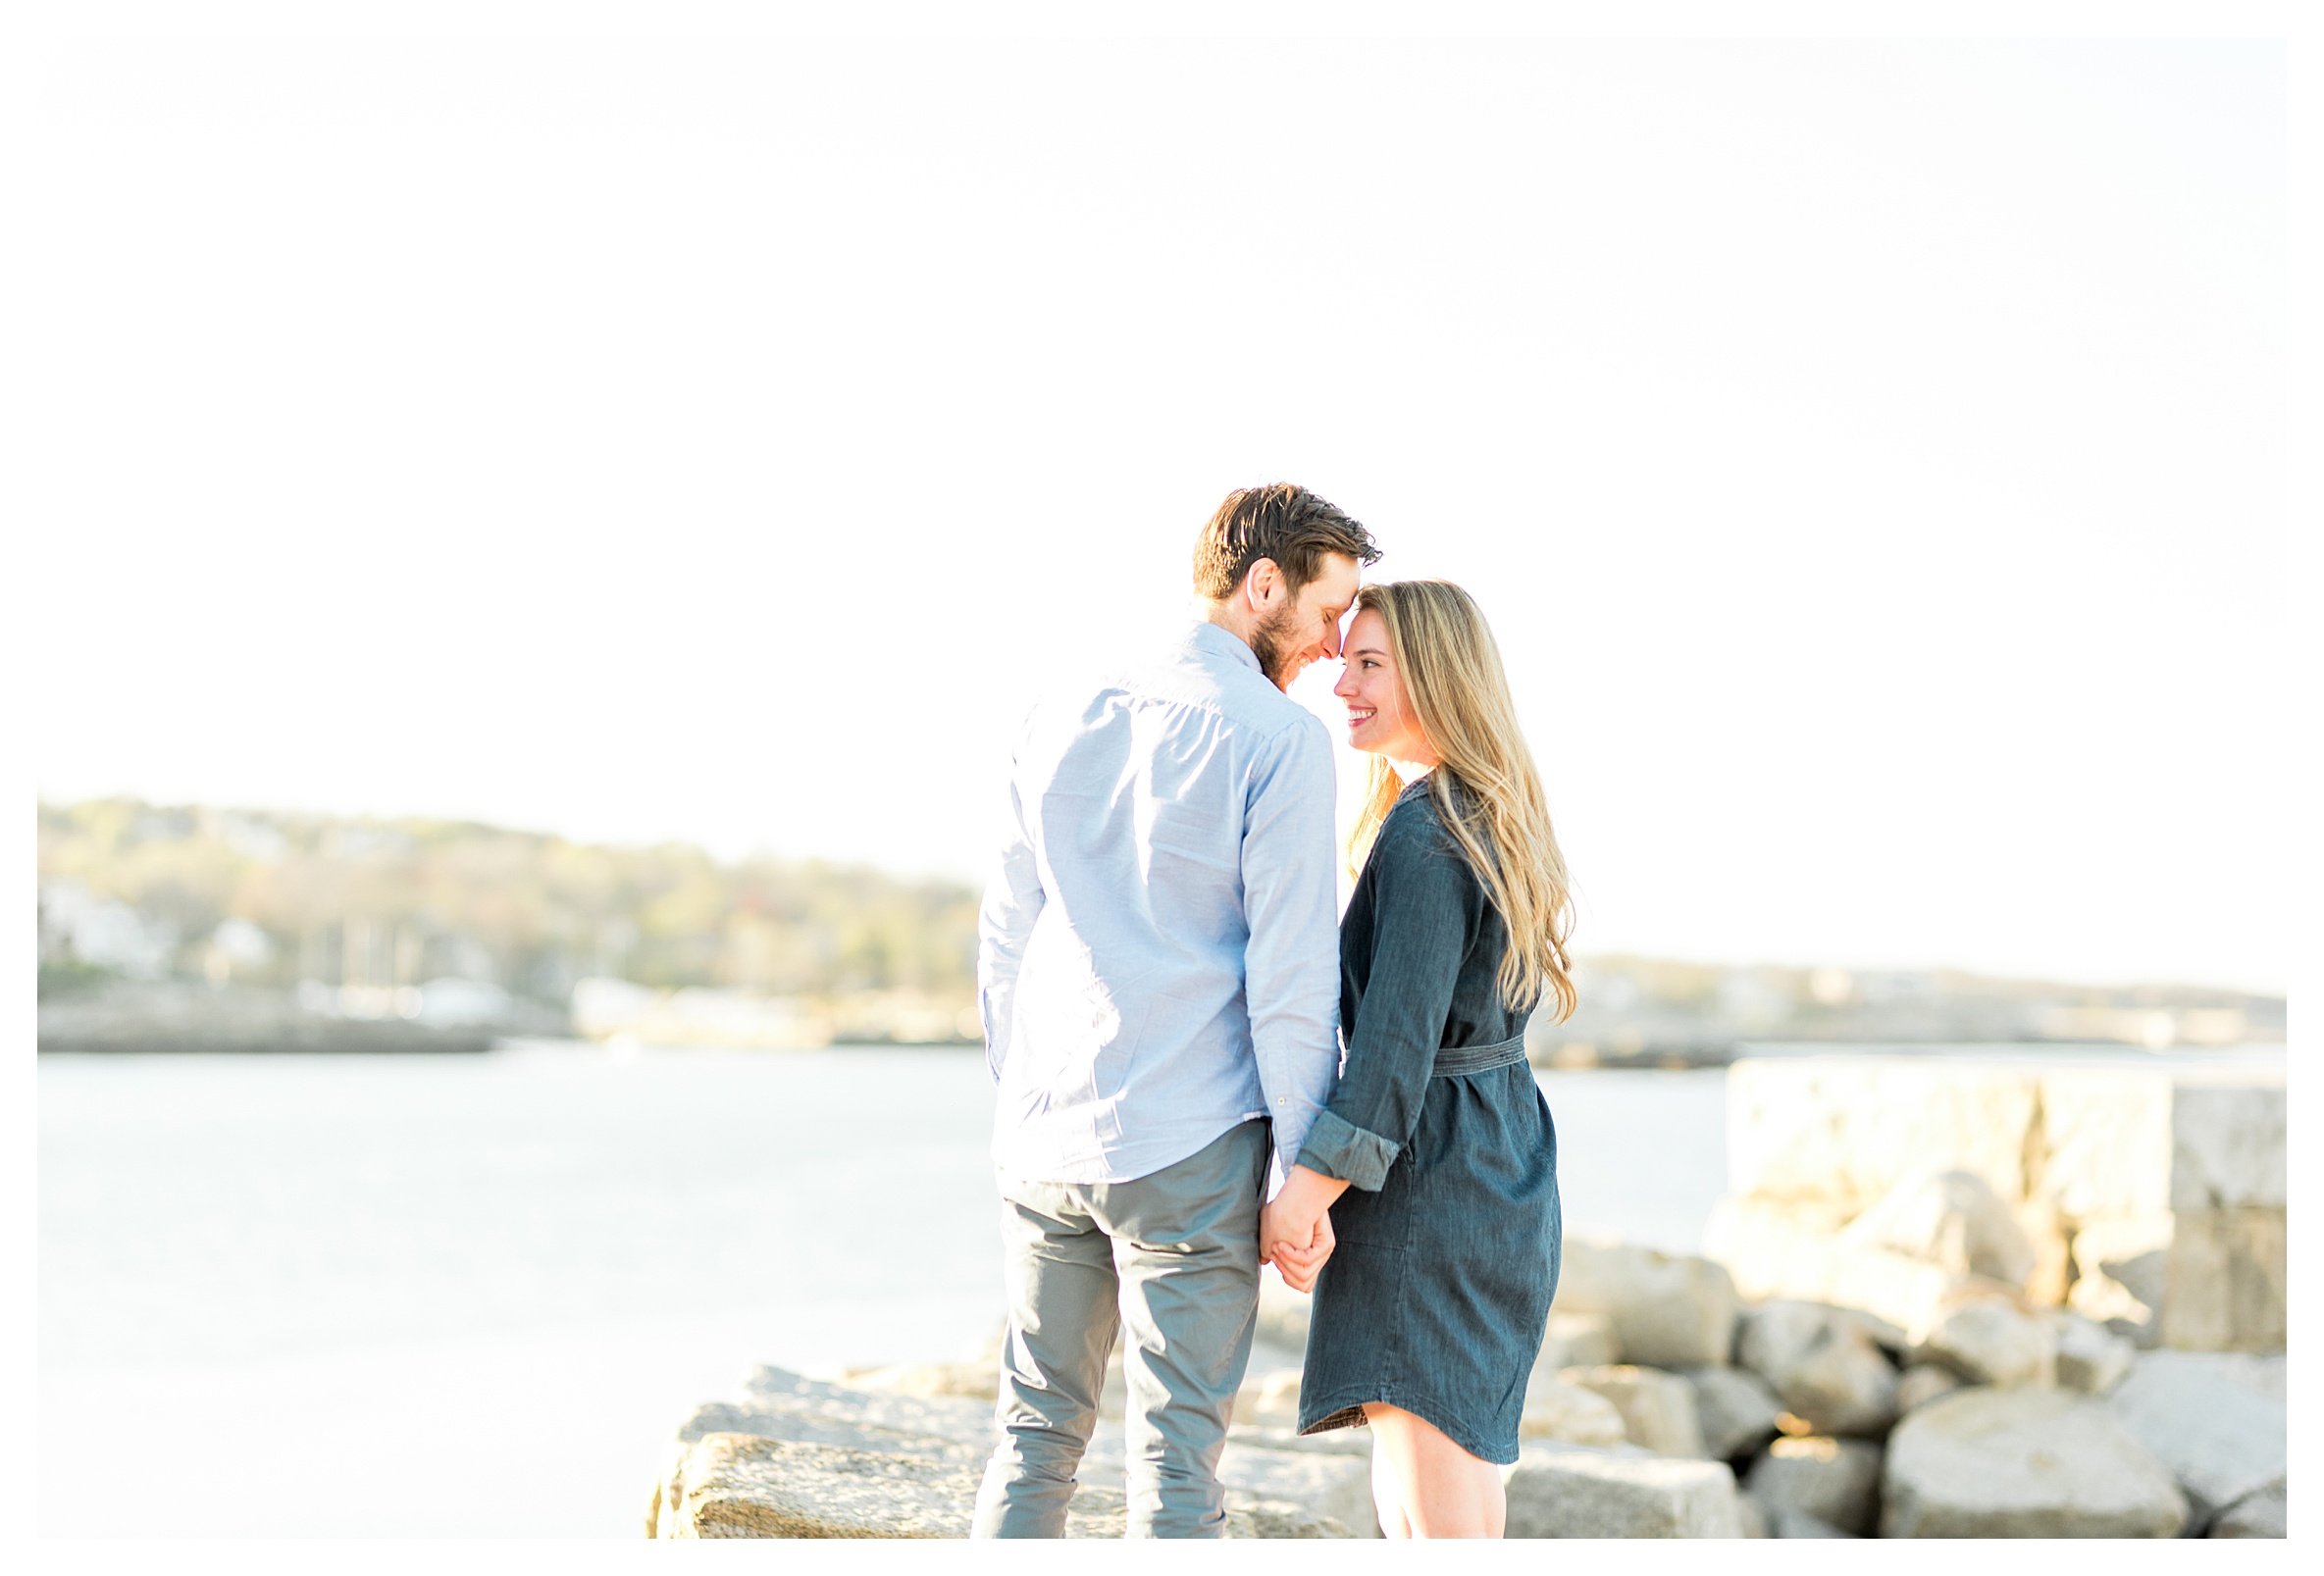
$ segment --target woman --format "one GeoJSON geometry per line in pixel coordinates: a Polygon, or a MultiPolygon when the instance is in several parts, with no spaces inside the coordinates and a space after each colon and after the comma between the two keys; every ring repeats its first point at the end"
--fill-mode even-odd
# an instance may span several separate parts
{"type": "Polygon", "coordinates": [[[1366,1423],[1374,1430],[1372,1494],[1388,1537],[1502,1536],[1506,1509],[1499,1467],[1517,1460],[1520,1416],[1556,1283],[1561,1233],[1552,1119],[1523,1052],[1524,1023],[1545,993],[1554,993],[1561,1021],[1575,1005],[1565,943],[1573,923],[1567,880],[1537,774],[1517,723],[1496,644],[1474,601],[1450,583],[1419,581],[1366,586],[1343,650],[1350,742],[1374,756],[1369,793],[1349,848],[1362,869],[1341,928],[1343,1075],[1262,1225],[1263,1252],[1299,1285],[1320,1255],[1299,1408],[1302,1434],[1366,1423]]]}

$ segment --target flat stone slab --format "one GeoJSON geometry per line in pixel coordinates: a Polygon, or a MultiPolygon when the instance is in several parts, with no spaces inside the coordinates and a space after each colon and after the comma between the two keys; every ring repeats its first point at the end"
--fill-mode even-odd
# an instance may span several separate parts
{"type": "Polygon", "coordinates": [[[1230,1508],[1239,1502],[1281,1503],[1301,1507],[1310,1518],[1336,1523],[1340,1536],[1381,1537],[1370,1490],[1369,1455],[1266,1449],[1230,1436],[1217,1466],[1218,1479],[1228,1492],[1230,1508]]]}
{"type": "Polygon", "coordinates": [[[1884,1537],[2021,1538],[2040,1537],[2176,1537],[2187,1523],[2188,1503],[2168,1469],[2102,1403],[2072,1393],[2032,1389],[1998,1390],[1980,1387],[1957,1391],[1914,1410],[1897,1425],[1887,1442],[1880,1531],[1884,1537]]]}
{"type": "Polygon", "coordinates": [[[1732,1472],[1725,1463],[1658,1456],[1636,1449],[1610,1450],[1524,1441],[1518,1463],[1502,1469],[1508,1501],[1507,1538],[1739,1538],[1745,1531],[1732,1472]]]}
{"type": "Polygon", "coordinates": [[[665,1539],[745,1538],[963,1538],[969,1530],[981,1474],[978,1467],[827,1445],[802,1443],[739,1433],[710,1433],[692,1444],[667,1488],[656,1535],[665,1539]]]}

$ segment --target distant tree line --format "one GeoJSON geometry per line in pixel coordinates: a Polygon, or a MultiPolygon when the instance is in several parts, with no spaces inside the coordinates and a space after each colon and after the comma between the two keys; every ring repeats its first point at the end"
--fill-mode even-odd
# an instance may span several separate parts
{"type": "Polygon", "coordinates": [[[202,976],[265,985],[405,986],[444,977],[484,980],[543,1000],[562,1000],[577,978],[605,974],[655,987],[718,986],[771,994],[830,995],[907,989],[964,1001],[974,989],[976,892],[961,884],[905,881],[868,868],[758,858],[723,863],[691,844],[615,848],[469,822],[353,818],[160,805],[121,798],[38,807],[42,990],[117,974],[202,976]]]}

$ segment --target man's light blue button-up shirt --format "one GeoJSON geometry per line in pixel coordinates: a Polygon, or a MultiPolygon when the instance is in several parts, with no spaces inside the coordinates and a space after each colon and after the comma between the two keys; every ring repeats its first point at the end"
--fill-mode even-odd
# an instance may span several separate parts
{"type": "Polygon", "coordinates": [[[1011,765],[1011,828],[980,912],[979,1007],[998,1093],[993,1153],[1002,1172],[1022,1179],[1081,1183],[1136,1180],[1189,1156],[1247,1118],[1268,1116],[1280,1171],[1287,1174],[1338,1073],[1338,974],[1331,743],[1324,723],[1273,686],[1242,639],[1200,622],[1157,660],[1108,680],[1094,693],[1038,705],[1026,722],[1011,765]]]}

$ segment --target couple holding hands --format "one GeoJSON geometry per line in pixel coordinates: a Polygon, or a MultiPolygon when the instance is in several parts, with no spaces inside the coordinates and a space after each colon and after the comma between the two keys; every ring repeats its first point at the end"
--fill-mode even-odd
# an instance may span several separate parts
{"type": "Polygon", "coordinates": [[[1501,1536],[1501,1467],[1517,1459],[1519,1418],[1557,1280],[1561,1226],[1551,1114],[1524,1055],[1524,1027],[1545,995],[1572,1012],[1567,874],[1492,635],[1472,598],[1448,582],[1359,583],[1380,551],[1363,526],[1304,488],[1280,484],[1230,493],[1197,538],[1195,622],[1154,660],[1034,708],[1014,748],[1007,839],[980,913],[979,1006],[998,1095],[994,1140],[1009,1307],[997,1413],[1004,1434],[982,1481],[974,1537],[1059,1537],[1116,1334],[1124,1340],[1130,1536],[1221,1537],[1226,1517],[1215,1470],[1255,1334],[1261,1263],[1314,1296],[1298,1429],[1372,1428],[1374,1505],[1389,1537],[1501,1536]],[[1347,851],[1357,885],[1335,924],[1334,774],[1328,730],[1283,692],[1308,664],[1338,657],[1350,743],[1372,756],[1369,789],[1347,851]]]}

